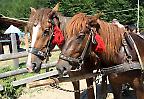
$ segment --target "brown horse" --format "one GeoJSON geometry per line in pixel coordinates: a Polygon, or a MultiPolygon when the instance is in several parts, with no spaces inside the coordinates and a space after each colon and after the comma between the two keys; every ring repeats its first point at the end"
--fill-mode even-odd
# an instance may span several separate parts
{"type": "MultiPolygon", "coordinates": [[[[65,17],[61,15],[57,12],[58,8],[58,5],[56,5],[53,9],[45,8],[40,9],[36,10],[33,8],[31,8],[31,13],[27,27],[29,32],[30,32],[31,40],[31,47],[28,56],[27,64],[27,68],[29,72],[39,72],[41,67],[41,64],[46,57],[49,57],[44,55],[46,54],[47,55],[53,49],[54,45],[52,44],[53,38],[51,38],[51,37],[53,33],[53,25],[56,25],[51,22],[55,20],[53,19],[56,15],[57,18],[55,23],[63,30],[65,28],[65,24],[70,20],[70,17],[65,17]],[[47,48],[48,46],[48,50],[47,48]],[[49,44],[51,45],[48,45],[49,44]]],[[[78,83],[73,81],[74,89],[77,90],[76,88],[80,86],[76,84],[78,83]]],[[[62,46],[63,45],[60,46],[60,50],[62,46]]],[[[74,95],[77,97],[77,94],[74,95]]],[[[64,37],[66,37],[65,35],[64,33],[64,37]]],[[[79,98],[75,98],[78,99],[80,99],[79,98]]],[[[96,56],[92,56],[94,57],[96,56]]],[[[96,58],[92,58],[94,59],[96,58]]],[[[79,96],[80,97],[80,93],[79,96]]]]}
{"type": "MultiPolygon", "coordinates": [[[[93,69],[99,68],[98,67],[98,66],[104,71],[103,67],[104,68],[113,67],[117,66],[118,67],[121,63],[122,67],[124,67],[123,63],[135,62],[139,62],[137,55],[134,49],[129,47],[130,46],[126,46],[128,51],[125,51],[125,47],[123,46],[123,42],[124,38],[126,38],[124,35],[124,30],[120,29],[120,28],[102,20],[101,20],[96,16],[86,16],[85,14],[81,13],[80,14],[76,14],[69,22],[66,27],[65,32],[66,38],[67,38],[64,45],[62,49],[62,54],[61,52],[60,58],[57,65],[56,65],[58,70],[62,73],[65,71],[69,72],[71,76],[75,76],[84,74],[85,73],[89,73],[93,71],[93,69]],[[97,33],[102,37],[105,44],[105,51],[100,53],[95,51],[93,48],[93,33],[97,33]],[[98,55],[99,59],[93,57],[96,53],[98,55]],[[131,57],[129,58],[127,54],[129,52],[131,57]],[[101,64],[100,65],[96,64],[97,62],[101,64]],[[78,69],[80,71],[74,71],[75,69],[77,70],[78,69]],[[73,74],[76,72],[78,74],[73,74]],[[95,53],[94,55],[93,53],[94,51],[95,53]]],[[[134,70],[129,70],[117,72],[117,69],[115,69],[109,73],[105,73],[105,75],[108,75],[110,83],[111,84],[115,99],[121,99],[121,93],[122,85],[128,83],[133,87],[136,93],[137,99],[144,99],[144,90],[141,70],[142,69],[138,68],[134,70]]],[[[138,48],[143,61],[144,59],[144,55],[142,51],[144,48],[143,44],[140,44],[137,46],[138,48]]],[[[91,98],[88,99],[94,99],[94,96],[91,95],[93,90],[94,89],[90,89],[87,91],[91,92],[87,95],[91,98]]],[[[139,40],[137,36],[135,38],[134,34],[135,35],[134,33],[132,36],[136,43],[136,44],[140,42],[140,38],[139,40]]],[[[89,85],[92,85],[92,79],[87,79],[87,82],[89,82],[89,85]]],[[[79,82],[77,82],[77,89],[79,89],[79,82]]],[[[79,97],[79,93],[76,93],[76,96],[79,97]]],[[[144,41],[141,40],[141,42],[144,42],[144,41]]]]}
{"type": "MultiPolygon", "coordinates": [[[[62,39],[57,37],[59,35],[55,35],[55,26],[58,26],[62,31],[65,26],[66,22],[71,18],[69,17],[65,17],[61,15],[61,14],[57,12],[59,4],[57,4],[53,9],[47,8],[43,8],[35,10],[34,8],[31,8],[31,14],[29,18],[29,20],[27,26],[27,31],[31,32],[30,33],[31,41],[31,46],[29,50],[28,58],[27,63],[27,68],[29,72],[35,71],[33,72],[39,72],[40,70],[42,61],[48,57],[50,52],[54,47],[57,43],[58,42],[53,41],[53,40],[56,36],[59,41],[60,40],[62,39]]],[[[62,46],[62,44],[59,44],[60,49],[62,46]]],[[[63,34],[58,34],[61,35],[63,34]]],[[[59,42],[62,43],[61,41],[59,42]]]]}

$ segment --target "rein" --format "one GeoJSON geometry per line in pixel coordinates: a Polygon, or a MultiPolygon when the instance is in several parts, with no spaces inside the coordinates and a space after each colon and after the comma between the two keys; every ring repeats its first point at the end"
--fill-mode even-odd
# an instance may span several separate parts
{"type": "Polygon", "coordinates": [[[90,28],[90,33],[87,41],[84,49],[80,57],[76,58],[70,57],[71,56],[66,56],[62,53],[60,54],[59,59],[60,59],[70,62],[68,63],[72,63],[73,62],[78,64],[78,65],[75,70],[70,70],[73,71],[80,71],[81,70],[81,66],[84,64],[84,60],[86,56],[86,53],[90,45],[92,39],[93,44],[94,43],[97,41],[94,41],[93,36],[94,36],[94,32],[92,28],[90,28]]]}

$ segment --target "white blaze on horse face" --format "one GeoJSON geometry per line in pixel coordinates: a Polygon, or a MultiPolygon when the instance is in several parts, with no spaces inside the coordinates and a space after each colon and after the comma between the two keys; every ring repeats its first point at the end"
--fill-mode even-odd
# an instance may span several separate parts
{"type": "MultiPolygon", "coordinates": [[[[31,44],[31,48],[34,47],[38,34],[39,30],[41,26],[40,27],[40,23],[35,27],[34,25],[33,29],[32,40],[31,44]]],[[[32,60],[31,62],[32,54],[33,53],[29,53],[28,55],[27,66],[31,66],[32,60]]]]}

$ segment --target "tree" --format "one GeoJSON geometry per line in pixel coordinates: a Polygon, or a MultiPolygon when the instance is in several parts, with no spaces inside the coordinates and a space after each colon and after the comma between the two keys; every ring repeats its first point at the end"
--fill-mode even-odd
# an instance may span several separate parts
{"type": "MultiPolygon", "coordinates": [[[[39,8],[47,7],[50,8],[54,7],[54,5],[60,1],[61,3],[60,7],[60,11],[63,15],[72,17],[75,13],[82,12],[86,13],[89,15],[93,15],[97,13],[98,12],[103,12],[104,14],[104,16],[102,16],[102,18],[110,23],[113,18],[117,18],[122,24],[135,24],[137,21],[137,0],[0,0],[0,11],[3,15],[16,18],[28,18],[30,13],[30,7],[39,8]],[[127,10],[129,11],[124,11],[127,10]],[[128,10],[129,9],[131,10],[128,10]]],[[[142,0],[140,0],[140,27],[144,27],[144,1],[142,0]]]]}

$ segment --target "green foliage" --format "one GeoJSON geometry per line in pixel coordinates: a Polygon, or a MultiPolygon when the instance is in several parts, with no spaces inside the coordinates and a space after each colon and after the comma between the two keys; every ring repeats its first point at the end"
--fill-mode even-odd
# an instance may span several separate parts
{"type": "Polygon", "coordinates": [[[15,99],[19,97],[21,95],[22,91],[22,86],[20,87],[21,86],[15,87],[14,88],[11,84],[11,82],[15,80],[13,77],[11,78],[6,78],[4,83],[4,87],[5,86],[3,91],[0,92],[0,97],[3,99],[15,99]]]}
{"type": "MultiPolygon", "coordinates": [[[[11,84],[12,81],[16,80],[16,78],[14,75],[13,77],[9,77],[1,79],[0,80],[0,85],[1,83],[4,87],[4,90],[2,91],[0,91],[0,98],[5,99],[15,99],[21,95],[22,91],[22,86],[20,87],[21,86],[15,87],[14,88],[11,84]]],[[[0,68],[0,73],[2,73],[16,69],[13,67],[6,67],[1,69],[0,68]]]]}
{"type": "MultiPolygon", "coordinates": [[[[113,18],[117,18],[122,24],[130,24],[128,23],[135,24],[137,21],[137,10],[132,10],[120,12],[114,12],[116,11],[120,11],[124,10],[137,8],[137,0],[0,0],[0,12],[6,16],[18,18],[28,18],[30,13],[30,7],[39,8],[47,7],[49,8],[53,8],[55,4],[59,2],[60,1],[61,5],[60,6],[60,11],[63,15],[68,16],[73,16],[75,13],[82,12],[86,13],[90,15],[94,15],[96,13],[100,11],[104,13],[103,19],[110,22],[113,18]]],[[[144,27],[144,4],[143,0],[140,0],[140,27],[144,27]]]]}

